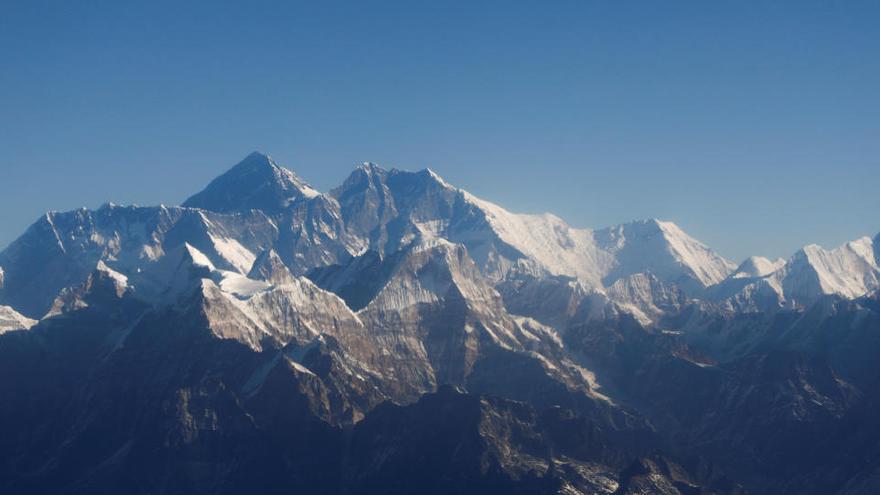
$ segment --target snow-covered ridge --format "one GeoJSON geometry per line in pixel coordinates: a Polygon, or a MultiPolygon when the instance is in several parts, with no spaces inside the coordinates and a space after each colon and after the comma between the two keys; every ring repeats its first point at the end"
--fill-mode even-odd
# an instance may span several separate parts
{"type": "Polygon", "coordinates": [[[759,257],[749,258],[727,279],[714,289],[714,298],[733,309],[741,310],[745,308],[758,309],[782,306],[803,306],[824,295],[835,295],[851,299],[861,297],[880,288],[880,268],[875,243],[870,237],[863,237],[830,250],[814,244],[805,246],[786,261],[780,260],[773,261],[759,257]]]}
{"type": "MultiPolygon", "coordinates": [[[[620,278],[635,273],[649,272],[669,283],[691,278],[694,291],[701,290],[722,280],[735,268],[733,264],[686,234],[675,223],[652,220],[627,224],[597,231],[574,228],[557,216],[549,213],[539,214],[518,214],[450,185],[428,169],[424,173],[441,187],[457,193],[469,207],[468,215],[478,212],[486,220],[484,225],[468,221],[469,231],[456,228],[463,221],[454,217],[447,224],[431,225],[430,232],[434,235],[444,235],[455,242],[464,242],[478,262],[487,257],[484,263],[498,262],[498,253],[487,254],[479,252],[495,240],[514,249],[530,267],[521,269],[544,271],[549,274],[575,277],[588,287],[601,290],[620,278]],[[653,236],[656,231],[662,235],[653,236]]],[[[508,259],[506,264],[517,263],[518,259],[508,259]]]]}
{"type": "Polygon", "coordinates": [[[824,289],[852,297],[856,297],[876,288],[878,284],[877,277],[878,266],[876,261],[875,250],[872,239],[868,237],[863,237],[830,251],[825,250],[817,246],[808,246],[804,250],[813,265],[818,271],[824,289]]]}
{"type": "Polygon", "coordinates": [[[465,200],[483,211],[490,225],[501,240],[517,249],[527,257],[535,261],[551,274],[575,276],[593,287],[601,287],[601,280],[613,264],[613,256],[597,247],[591,230],[572,228],[557,216],[548,213],[542,214],[514,214],[495,204],[478,198],[467,192],[462,190],[465,200]]]}
{"type": "Polygon", "coordinates": [[[655,220],[669,244],[670,249],[674,254],[679,262],[693,270],[696,277],[706,286],[710,286],[721,281],[734,269],[735,265],[717,254],[704,244],[690,237],[673,222],[655,220]]]}
{"type": "Polygon", "coordinates": [[[361,325],[356,316],[339,297],[320,288],[304,277],[295,277],[288,273],[281,284],[249,277],[233,271],[218,269],[205,254],[186,243],[161,261],[150,266],[133,278],[136,285],[133,289],[133,297],[156,306],[172,305],[189,300],[196,293],[210,327],[217,337],[237,340],[259,351],[266,339],[283,346],[292,339],[307,340],[327,331],[333,321],[344,319],[350,325],[361,325]]]}
{"type": "Polygon", "coordinates": [[[615,262],[612,268],[605,276],[606,283],[612,283],[616,280],[636,273],[649,272],[663,281],[679,284],[687,293],[698,294],[704,289],[723,280],[735,269],[735,265],[685,233],[675,223],[654,219],[637,221],[597,231],[596,236],[600,246],[614,256],[615,262]]]}
{"type": "Polygon", "coordinates": [[[792,280],[807,276],[814,278],[820,292],[824,294],[836,294],[849,298],[859,297],[879,287],[880,269],[877,265],[872,238],[864,237],[827,251],[818,245],[808,245],[793,256],[786,266],[782,279],[787,293],[792,289],[792,280]]]}
{"type": "Polygon", "coordinates": [[[80,209],[68,212],[50,212],[43,216],[5,250],[0,253],[0,263],[4,268],[4,283],[0,290],[0,301],[33,318],[41,317],[50,307],[54,299],[62,289],[79,286],[99,263],[126,277],[133,278],[140,271],[166,257],[169,252],[186,243],[198,248],[219,268],[247,273],[258,253],[268,247],[278,235],[278,227],[267,215],[259,211],[220,213],[181,207],[147,207],[104,205],[97,210],[80,209]]]}
{"type": "MultiPolygon", "coordinates": [[[[107,204],[94,211],[85,209],[45,215],[0,255],[0,301],[33,318],[42,316],[62,289],[78,286],[96,266],[103,266],[141,294],[159,290],[146,274],[181,246],[191,246],[206,262],[195,263],[229,275],[216,282],[219,290],[247,298],[266,284],[282,284],[319,268],[340,265],[371,250],[382,258],[416,245],[429,246],[431,242],[463,246],[479,270],[496,288],[521,276],[541,281],[553,277],[570,278],[583,292],[603,294],[643,315],[658,315],[658,307],[671,307],[672,289],[683,291],[686,297],[723,301],[731,297],[747,305],[758,295],[770,301],[807,301],[823,293],[855,298],[878,287],[877,253],[872,239],[863,238],[831,251],[809,245],[785,263],[753,256],[737,267],[671,222],[654,219],[636,221],[599,230],[573,228],[555,214],[517,214],[454,186],[429,169],[416,172],[386,170],[372,163],[361,164],[341,186],[324,195],[264,154],[254,152],[178,207],[129,207],[107,204]]],[[[414,293],[402,297],[422,297],[414,293]]]]}
{"type": "Polygon", "coordinates": [[[765,257],[757,256],[751,256],[741,263],[734,273],[730,274],[731,278],[746,278],[763,277],[769,275],[783,267],[786,262],[782,257],[775,260],[771,260],[765,257]]]}

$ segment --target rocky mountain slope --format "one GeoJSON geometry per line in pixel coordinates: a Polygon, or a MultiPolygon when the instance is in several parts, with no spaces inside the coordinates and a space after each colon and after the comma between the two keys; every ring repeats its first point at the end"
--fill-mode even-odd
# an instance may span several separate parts
{"type": "Polygon", "coordinates": [[[554,215],[515,214],[449,184],[432,171],[407,172],[364,163],[334,190],[322,194],[267,156],[255,152],[179,206],[116,206],[47,213],[0,254],[0,489],[4,493],[239,493],[243,491],[333,493],[774,493],[867,493],[878,487],[875,466],[879,369],[873,362],[880,345],[878,238],[863,238],[831,251],[809,245],[785,261],[753,257],[736,266],[668,221],[643,220],[595,231],[571,227],[554,215]],[[839,465],[835,451],[864,452],[865,466],[839,465]]]}

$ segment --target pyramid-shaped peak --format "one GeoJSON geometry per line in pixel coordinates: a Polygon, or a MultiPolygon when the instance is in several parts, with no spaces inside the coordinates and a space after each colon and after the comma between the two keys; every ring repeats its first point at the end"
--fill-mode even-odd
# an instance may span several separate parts
{"type": "Polygon", "coordinates": [[[616,260],[616,265],[605,279],[605,284],[611,284],[618,278],[645,271],[649,271],[665,282],[685,281],[686,289],[695,293],[721,281],[736,269],[736,265],[714,252],[704,244],[690,236],[674,223],[655,219],[635,221],[603,229],[595,232],[595,239],[601,248],[613,254],[616,260]]]}
{"type": "Polygon", "coordinates": [[[251,160],[256,161],[263,161],[268,162],[274,164],[274,162],[270,156],[264,153],[255,150],[248,155],[242,162],[251,161],[251,160]]]}
{"type": "Polygon", "coordinates": [[[379,182],[383,181],[389,172],[373,162],[366,161],[355,167],[355,168],[342,185],[333,190],[338,193],[351,187],[368,183],[379,182]]]}
{"type": "Polygon", "coordinates": [[[425,168],[419,172],[426,175],[435,181],[443,185],[448,187],[452,187],[451,185],[431,168],[425,168]]]}
{"type": "Polygon", "coordinates": [[[281,175],[285,175],[284,172],[291,172],[278,165],[272,157],[264,153],[257,151],[253,151],[230,169],[224,175],[229,175],[237,177],[242,177],[254,174],[261,175],[267,177],[273,177],[281,175]]]}
{"type": "Polygon", "coordinates": [[[278,285],[293,283],[295,278],[284,264],[280,257],[274,249],[269,249],[262,252],[255,261],[248,275],[248,278],[266,281],[278,285]]]}
{"type": "Polygon", "coordinates": [[[185,242],[181,248],[180,256],[184,263],[203,268],[212,271],[216,269],[208,257],[196,248],[187,242],[185,242]]]}
{"type": "Polygon", "coordinates": [[[378,164],[369,161],[365,161],[358,165],[357,169],[369,173],[384,172],[385,170],[381,168],[378,164]]]}
{"type": "Polygon", "coordinates": [[[312,198],[320,194],[293,172],[280,166],[268,155],[254,151],[226,172],[212,181],[205,189],[186,200],[182,206],[221,212],[231,212],[257,209],[273,214],[282,211],[295,201],[302,198],[312,198]]]}

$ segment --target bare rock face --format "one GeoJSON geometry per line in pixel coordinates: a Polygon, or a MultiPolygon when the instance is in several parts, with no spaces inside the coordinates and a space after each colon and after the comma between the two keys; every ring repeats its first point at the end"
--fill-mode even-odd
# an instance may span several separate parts
{"type": "Polygon", "coordinates": [[[27,318],[8,306],[0,306],[0,333],[17,330],[24,330],[28,329],[37,323],[38,321],[27,318]]]}
{"type": "Polygon", "coordinates": [[[73,288],[65,288],[59,294],[46,316],[50,317],[82,309],[95,304],[104,306],[110,311],[129,289],[127,277],[107,267],[103,262],[99,261],[95,269],[80,286],[73,288]]]}
{"type": "Polygon", "coordinates": [[[274,249],[269,249],[262,252],[256,259],[247,276],[252,279],[266,281],[276,285],[282,285],[292,283],[295,279],[274,249]]]}

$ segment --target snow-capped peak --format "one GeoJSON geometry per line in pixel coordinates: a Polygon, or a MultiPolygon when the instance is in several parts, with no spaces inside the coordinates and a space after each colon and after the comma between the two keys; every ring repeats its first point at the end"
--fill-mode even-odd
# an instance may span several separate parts
{"type": "Polygon", "coordinates": [[[780,258],[773,260],[760,256],[751,256],[741,263],[734,273],[730,275],[733,278],[750,278],[763,277],[775,272],[784,266],[786,262],[784,259],[780,258]]]}
{"type": "Polygon", "coordinates": [[[616,279],[640,272],[651,272],[661,280],[682,284],[682,289],[691,293],[696,293],[723,280],[735,269],[736,265],[714,252],[704,244],[689,236],[674,223],[655,219],[636,221],[597,231],[596,238],[601,247],[615,256],[615,266],[606,277],[606,283],[613,283],[616,279]]]}
{"type": "Polygon", "coordinates": [[[270,156],[257,152],[253,152],[228,171],[215,179],[202,191],[184,201],[183,206],[221,212],[241,211],[253,209],[274,213],[284,209],[299,198],[312,198],[321,194],[291,171],[277,165],[270,156]]]}
{"type": "Polygon", "coordinates": [[[727,277],[735,267],[733,263],[725,259],[700,242],[686,234],[679,226],[672,222],[653,219],[663,233],[669,244],[670,249],[674,251],[680,261],[694,271],[695,276],[706,286],[715,284],[727,277]]]}
{"type": "Polygon", "coordinates": [[[100,209],[48,214],[0,256],[0,300],[32,317],[43,315],[61,289],[79,284],[99,261],[98,270],[141,295],[164,286],[192,288],[193,279],[212,279],[220,288],[241,295],[268,285],[284,285],[297,276],[335,264],[344,265],[350,257],[370,251],[381,260],[416,243],[462,245],[483,276],[496,287],[519,277],[564,277],[584,289],[615,296],[624,289],[675,286],[689,297],[728,297],[759,277],[778,294],[801,301],[811,294],[837,294],[854,298],[877,286],[878,263],[873,240],[863,238],[831,251],[809,245],[787,263],[752,256],[737,267],[686,233],[674,223],[656,219],[634,221],[596,231],[573,227],[554,214],[517,214],[450,184],[429,167],[418,171],[386,170],[369,161],[357,166],[342,186],[323,196],[265,154],[254,152],[184,203],[185,208],[139,208],[108,203],[100,209]],[[723,281],[735,281],[709,295],[706,289],[723,281]]]}
{"type": "Polygon", "coordinates": [[[430,168],[424,168],[422,172],[441,185],[447,188],[451,188],[456,189],[452,186],[444,179],[433,170],[430,168]]]}
{"type": "Polygon", "coordinates": [[[378,171],[383,170],[375,163],[368,161],[363,162],[356,168],[363,171],[367,173],[374,173],[378,171]]]}
{"type": "Polygon", "coordinates": [[[810,291],[822,294],[836,294],[849,298],[858,297],[878,288],[880,284],[880,271],[875,256],[873,240],[869,237],[862,237],[831,250],[827,250],[815,244],[806,246],[795,254],[786,265],[784,284],[786,296],[793,295],[804,297],[810,291]]]}
{"type": "Polygon", "coordinates": [[[713,298],[737,309],[777,307],[783,303],[790,306],[805,306],[825,295],[835,295],[851,299],[863,296],[880,288],[880,268],[877,263],[876,242],[868,237],[864,237],[829,250],[815,244],[808,245],[799,250],[787,261],[779,260],[773,261],[760,257],[749,258],[726,280],[712,291],[713,298]]]}
{"type": "Polygon", "coordinates": [[[517,214],[451,185],[431,169],[409,172],[393,169],[387,172],[370,163],[361,167],[332,195],[339,200],[347,224],[373,243],[370,248],[380,253],[399,248],[416,237],[441,237],[467,246],[470,254],[486,275],[495,280],[504,278],[511,269],[532,271],[576,278],[589,287],[600,289],[607,287],[620,277],[650,271],[663,281],[676,283],[683,279],[691,280],[689,289],[697,292],[725,278],[735,266],[683,232],[674,223],[655,220],[642,221],[597,232],[572,227],[554,214],[517,214]],[[405,219],[406,228],[396,225],[392,231],[387,228],[392,221],[400,222],[405,219]]]}
{"type": "Polygon", "coordinates": [[[186,255],[194,266],[205,268],[212,271],[216,269],[207,256],[187,242],[183,244],[183,249],[186,255]]]}
{"type": "Polygon", "coordinates": [[[592,286],[601,286],[601,277],[612,261],[611,257],[599,250],[595,244],[591,230],[572,228],[557,216],[549,213],[539,214],[520,214],[512,213],[493,203],[481,199],[467,192],[462,191],[465,201],[477,207],[482,213],[496,235],[506,244],[514,248],[551,274],[573,276],[585,281],[592,286]]]}

